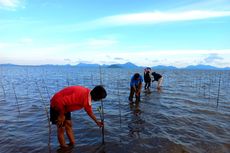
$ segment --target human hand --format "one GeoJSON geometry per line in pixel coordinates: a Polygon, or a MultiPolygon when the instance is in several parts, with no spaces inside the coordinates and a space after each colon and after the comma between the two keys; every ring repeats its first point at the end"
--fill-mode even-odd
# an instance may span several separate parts
{"type": "Polygon", "coordinates": [[[136,93],[136,96],[139,96],[140,95],[140,91],[139,89],[136,93]]]}
{"type": "Polygon", "coordinates": [[[64,115],[60,115],[59,117],[58,115],[57,124],[57,125],[59,128],[64,126],[65,116],[64,115]]]}
{"type": "Polygon", "coordinates": [[[96,123],[99,127],[103,127],[104,125],[104,123],[100,121],[96,121],[96,123]]]}

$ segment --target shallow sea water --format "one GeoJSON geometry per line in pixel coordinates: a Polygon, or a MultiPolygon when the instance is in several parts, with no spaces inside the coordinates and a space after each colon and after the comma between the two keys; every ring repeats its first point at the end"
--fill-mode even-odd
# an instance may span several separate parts
{"type": "MultiPolygon", "coordinates": [[[[82,153],[190,153],[230,153],[230,71],[212,71],[190,70],[162,70],[156,71],[164,75],[163,87],[161,91],[156,91],[156,83],[151,84],[151,93],[142,92],[140,102],[130,105],[128,100],[129,92],[129,83],[131,75],[136,72],[143,73],[143,69],[118,69],[100,68],[80,68],[64,66],[0,66],[0,131],[1,135],[0,142],[0,153],[7,153],[82,153]],[[72,85],[82,85],[91,88],[101,83],[104,85],[108,93],[107,99],[103,100],[104,107],[105,133],[104,137],[105,143],[102,145],[102,132],[88,116],[84,110],[76,111],[72,113],[73,126],[76,142],[76,146],[64,150],[59,148],[56,136],[56,127],[53,125],[49,126],[48,118],[49,112],[49,100],[52,95],[64,87],[72,85]]],[[[99,102],[93,102],[93,109],[99,120],[100,114],[96,109],[102,104],[99,102]]]]}

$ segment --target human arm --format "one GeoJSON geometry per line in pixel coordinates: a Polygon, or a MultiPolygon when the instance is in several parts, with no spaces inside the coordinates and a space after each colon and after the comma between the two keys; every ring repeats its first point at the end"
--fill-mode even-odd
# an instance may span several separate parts
{"type": "Polygon", "coordinates": [[[59,114],[57,121],[57,125],[59,128],[64,126],[65,116],[64,114],[59,114]]]}
{"type": "Polygon", "coordinates": [[[102,122],[98,120],[97,119],[92,110],[91,111],[87,111],[87,113],[94,122],[100,127],[104,126],[103,122],[102,122]]]}
{"type": "Polygon", "coordinates": [[[97,120],[97,119],[92,110],[92,98],[90,93],[88,96],[87,102],[86,100],[84,103],[84,109],[87,113],[90,118],[100,127],[104,126],[103,125],[103,122],[97,120]]]}
{"type": "Polygon", "coordinates": [[[65,118],[65,113],[64,109],[58,109],[59,114],[57,120],[57,125],[59,128],[64,126],[65,118]]]}
{"type": "Polygon", "coordinates": [[[139,96],[141,92],[142,87],[142,83],[139,83],[138,87],[135,92],[137,93],[135,94],[139,96]]]}

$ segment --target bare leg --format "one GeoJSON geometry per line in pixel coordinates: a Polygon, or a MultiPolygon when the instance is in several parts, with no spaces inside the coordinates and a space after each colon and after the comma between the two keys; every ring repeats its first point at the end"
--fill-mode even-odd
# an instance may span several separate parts
{"type": "Polygon", "coordinates": [[[66,133],[70,142],[70,145],[74,145],[75,143],[74,135],[72,127],[72,123],[71,120],[66,120],[65,125],[66,133]]]}
{"type": "Polygon", "coordinates": [[[57,125],[57,135],[59,143],[61,147],[67,147],[65,140],[64,133],[65,130],[64,127],[60,127],[60,129],[57,125]]]}
{"type": "Polygon", "coordinates": [[[160,89],[161,86],[163,81],[163,77],[162,77],[158,80],[158,84],[157,88],[160,89]]]}
{"type": "Polygon", "coordinates": [[[134,88],[132,87],[130,87],[130,92],[129,99],[130,103],[133,103],[134,88]]]}

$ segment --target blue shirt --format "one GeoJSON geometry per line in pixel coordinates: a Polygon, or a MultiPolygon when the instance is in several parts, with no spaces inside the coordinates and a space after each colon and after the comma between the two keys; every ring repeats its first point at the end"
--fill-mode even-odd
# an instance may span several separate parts
{"type": "Polygon", "coordinates": [[[131,78],[130,87],[134,86],[138,86],[139,84],[143,82],[143,79],[141,75],[140,75],[138,79],[136,80],[135,80],[133,75],[131,78]]]}

